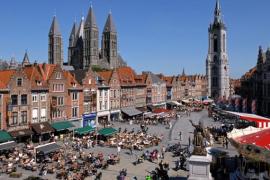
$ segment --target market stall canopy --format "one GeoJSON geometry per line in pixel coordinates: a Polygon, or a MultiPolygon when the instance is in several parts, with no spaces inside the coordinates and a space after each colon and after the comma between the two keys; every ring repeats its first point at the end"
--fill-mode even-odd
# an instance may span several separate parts
{"type": "Polygon", "coordinates": [[[36,151],[37,152],[41,152],[45,154],[45,155],[50,153],[53,152],[54,152],[60,149],[62,147],[54,142],[52,143],[50,143],[42,145],[35,147],[36,151]]]}
{"type": "Polygon", "coordinates": [[[210,103],[215,102],[211,99],[207,99],[203,100],[203,103],[210,103]]]}
{"type": "Polygon", "coordinates": [[[0,142],[5,142],[13,140],[13,139],[8,132],[4,131],[1,131],[0,129],[0,142]]]}
{"type": "Polygon", "coordinates": [[[227,134],[228,136],[228,138],[232,138],[235,139],[235,138],[250,134],[263,130],[260,128],[256,128],[252,126],[250,126],[244,129],[236,129],[234,128],[231,132],[227,134]]]}
{"type": "Polygon", "coordinates": [[[12,131],[8,133],[13,137],[18,138],[16,137],[30,136],[34,133],[33,132],[31,129],[20,129],[22,130],[12,131]]]}
{"type": "Polygon", "coordinates": [[[153,113],[158,113],[156,114],[163,113],[167,113],[172,111],[162,108],[157,108],[153,110],[153,113]]]}
{"type": "Polygon", "coordinates": [[[117,131],[117,130],[111,127],[107,128],[104,128],[98,131],[99,134],[105,136],[110,136],[118,132],[117,131]]]}
{"type": "Polygon", "coordinates": [[[8,141],[10,142],[1,143],[0,146],[0,151],[7,150],[9,150],[16,147],[17,145],[18,144],[14,141],[8,141]]]}
{"type": "Polygon", "coordinates": [[[70,122],[68,121],[63,121],[59,122],[55,122],[50,125],[57,131],[60,131],[72,128],[73,127],[75,126],[70,122]]]}
{"type": "Polygon", "coordinates": [[[134,107],[125,107],[127,108],[122,108],[121,111],[125,114],[131,117],[134,116],[142,114],[143,113],[134,107]]]}
{"type": "Polygon", "coordinates": [[[255,145],[262,148],[269,150],[270,150],[270,129],[264,129],[266,130],[262,130],[255,133],[253,133],[246,135],[235,138],[233,139],[239,143],[244,144],[250,144],[255,145]]]}
{"type": "Polygon", "coordinates": [[[32,127],[34,131],[38,134],[42,134],[54,132],[54,130],[48,122],[44,122],[40,123],[32,124],[32,127]]]}
{"type": "Polygon", "coordinates": [[[190,103],[190,101],[185,99],[183,99],[182,102],[186,103],[190,103]]]}
{"type": "Polygon", "coordinates": [[[239,119],[247,121],[256,123],[256,126],[260,128],[270,127],[270,119],[265,117],[253,114],[243,113],[229,111],[225,111],[226,113],[234,115],[238,117],[239,119]]]}
{"type": "Polygon", "coordinates": [[[75,133],[82,135],[95,131],[95,128],[94,128],[90,126],[86,126],[84,127],[83,127],[75,129],[75,133]]]}

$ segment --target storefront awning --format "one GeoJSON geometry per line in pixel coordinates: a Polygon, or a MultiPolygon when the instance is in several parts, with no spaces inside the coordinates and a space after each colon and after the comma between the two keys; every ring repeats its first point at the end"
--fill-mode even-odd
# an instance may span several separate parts
{"type": "Polygon", "coordinates": [[[117,131],[117,130],[113,128],[109,127],[110,128],[104,128],[98,131],[99,134],[105,136],[110,136],[118,132],[117,131]]]}
{"type": "Polygon", "coordinates": [[[1,143],[0,146],[0,151],[7,150],[14,148],[18,145],[17,144],[15,141],[11,141],[9,142],[1,143]]]}
{"type": "Polygon", "coordinates": [[[13,139],[8,132],[4,131],[1,131],[0,129],[0,142],[5,142],[13,140],[13,139]]]}
{"type": "Polygon", "coordinates": [[[75,126],[70,122],[68,121],[62,121],[60,122],[56,122],[51,124],[51,125],[56,131],[60,131],[72,128],[73,127],[75,126]]]}
{"type": "Polygon", "coordinates": [[[95,131],[95,128],[94,128],[90,126],[86,126],[84,127],[83,127],[75,129],[75,133],[82,135],[95,131]]]}
{"type": "Polygon", "coordinates": [[[133,107],[125,107],[127,108],[122,108],[121,111],[125,114],[131,117],[134,116],[142,114],[142,112],[137,109],[133,107]]]}
{"type": "Polygon", "coordinates": [[[13,137],[17,138],[18,137],[31,136],[33,133],[34,132],[30,129],[21,129],[23,130],[12,131],[8,133],[13,137]]]}
{"type": "Polygon", "coordinates": [[[32,127],[34,131],[38,134],[42,134],[54,132],[55,131],[48,122],[44,122],[40,123],[32,124],[32,127]]]}
{"type": "Polygon", "coordinates": [[[41,152],[45,154],[45,155],[50,153],[53,152],[54,152],[60,149],[62,147],[54,142],[53,143],[49,143],[44,145],[37,146],[36,148],[36,152],[41,152]]]}

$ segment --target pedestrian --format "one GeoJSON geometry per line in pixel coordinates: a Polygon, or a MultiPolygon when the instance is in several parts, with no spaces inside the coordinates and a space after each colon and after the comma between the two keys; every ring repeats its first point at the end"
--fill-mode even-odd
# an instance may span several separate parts
{"type": "Polygon", "coordinates": [[[190,148],[191,143],[191,139],[189,135],[188,141],[188,145],[190,148]]]}
{"type": "Polygon", "coordinates": [[[169,129],[173,128],[172,127],[172,124],[170,120],[169,125],[169,129]]]}
{"type": "Polygon", "coordinates": [[[120,156],[121,147],[118,145],[117,148],[117,155],[120,156]]]}
{"type": "Polygon", "coordinates": [[[226,149],[228,149],[228,139],[226,137],[225,141],[226,149]]]}
{"type": "Polygon", "coordinates": [[[129,149],[130,151],[130,155],[133,155],[133,149],[132,144],[129,149]]]}
{"type": "Polygon", "coordinates": [[[179,135],[180,141],[182,141],[182,134],[180,130],[179,135]]]}
{"type": "Polygon", "coordinates": [[[161,158],[164,159],[165,157],[165,153],[166,149],[165,146],[162,146],[161,151],[161,158]]]}

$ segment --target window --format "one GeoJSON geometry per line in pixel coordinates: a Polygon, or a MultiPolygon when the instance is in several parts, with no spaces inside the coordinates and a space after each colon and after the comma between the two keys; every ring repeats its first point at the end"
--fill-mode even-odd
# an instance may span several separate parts
{"type": "Polygon", "coordinates": [[[98,91],[101,92],[99,94],[101,98],[102,95],[102,90],[98,91]]]}
{"type": "Polygon", "coordinates": [[[46,101],[46,94],[41,94],[40,97],[41,102],[42,101],[46,101]]]}
{"type": "Polygon", "coordinates": [[[56,92],[64,92],[64,84],[53,84],[53,91],[56,92]]]}
{"type": "Polygon", "coordinates": [[[26,124],[27,122],[27,111],[22,111],[21,114],[21,122],[22,124],[26,124]]]}
{"type": "Polygon", "coordinates": [[[28,95],[25,94],[21,95],[21,105],[27,105],[27,96],[28,95]]]}
{"type": "Polygon", "coordinates": [[[107,94],[107,90],[104,91],[104,95],[106,98],[107,94]]]}
{"type": "Polygon", "coordinates": [[[18,113],[16,112],[12,112],[10,125],[14,125],[18,123],[18,113]]]}
{"type": "Polygon", "coordinates": [[[46,108],[42,108],[41,111],[41,118],[46,118],[46,108]]]}
{"type": "Polygon", "coordinates": [[[218,52],[218,44],[217,35],[214,35],[214,52],[218,52]]]}
{"type": "Polygon", "coordinates": [[[32,110],[32,118],[33,122],[37,122],[38,116],[38,108],[37,110],[36,108],[32,110]]]}
{"type": "Polygon", "coordinates": [[[72,94],[72,98],[73,102],[74,100],[78,100],[78,93],[77,92],[73,92],[72,94]]]}
{"type": "Polygon", "coordinates": [[[114,98],[116,98],[116,90],[114,90],[114,98]]]}
{"type": "Polygon", "coordinates": [[[99,102],[100,108],[100,110],[104,109],[102,107],[102,101],[99,102]]]}
{"type": "Polygon", "coordinates": [[[64,97],[57,97],[57,105],[64,105],[64,97]]]}
{"type": "Polygon", "coordinates": [[[108,109],[107,106],[107,101],[105,101],[105,108],[103,109],[108,109]]]}
{"type": "Polygon", "coordinates": [[[33,95],[32,96],[32,102],[37,102],[38,98],[39,97],[35,94],[33,95]]]}
{"type": "Polygon", "coordinates": [[[17,105],[18,103],[18,96],[16,95],[11,95],[11,104],[13,105],[17,105]]]}
{"type": "Polygon", "coordinates": [[[61,79],[61,72],[57,72],[56,75],[56,79],[61,79]]]}
{"type": "Polygon", "coordinates": [[[78,115],[78,107],[72,107],[72,117],[77,117],[78,115]]]}
{"type": "Polygon", "coordinates": [[[91,79],[89,79],[88,82],[88,84],[91,84],[91,79]]]}
{"type": "Polygon", "coordinates": [[[17,85],[18,87],[22,86],[22,78],[17,78],[17,85]]]}
{"type": "Polygon", "coordinates": [[[226,37],[224,33],[223,36],[223,52],[225,52],[225,48],[226,44],[225,45],[226,41],[225,43],[226,40],[226,37]]]}

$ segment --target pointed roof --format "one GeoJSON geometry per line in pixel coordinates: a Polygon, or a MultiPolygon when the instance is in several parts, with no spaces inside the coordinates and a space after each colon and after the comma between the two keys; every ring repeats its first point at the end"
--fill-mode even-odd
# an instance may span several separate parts
{"type": "Polygon", "coordinates": [[[97,28],[96,20],[92,6],[92,4],[89,9],[87,17],[85,23],[85,27],[91,27],[89,28],[96,27],[97,28]]]}
{"type": "Polygon", "coordinates": [[[84,29],[85,22],[84,21],[84,17],[82,17],[80,23],[80,24],[76,32],[76,36],[77,38],[82,37],[83,39],[84,35],[83,37],[84,33],[84,31],[83,33],[84,29]]]}
{"type": "Polygon", "coordinates": [[[183,67],[182,76],[183,76],[187,75],[185,73],[185,69],[183,67]]]}
{"type": "Polygon", "coordinates": [[[221,8],[219,0],[216,0],[216,4],[214,13],[215,17],[215,18],[214,22],[218,23],[222,22],[221,8]]]}
{"type": "Polygon", "coordinates": [[[70,40],[73,36],[74,38],[76,34],[78,28],[76,22],[74,22],[70,35],[70,40]]]}
{"type": "Polygon", "coordinates": [[[22,63],[24,65],[30,64],[30,63],[27,51],[26,50],[22,63]]]}
{"type": "Polygon", "coordinates": [[[114,23],[113,20],[111,12],[110,12],[106,21],[103,32],[115,32],[116,34],[116,28],[114,23]]]}
{"type": "Polygon", "coordinates": [[[56,16],[54,16],[53,19],[52,23],[50,28],[49,35],[57,35],[61,36],[61,34],[58,22],[56,18],[56,16]]]}

